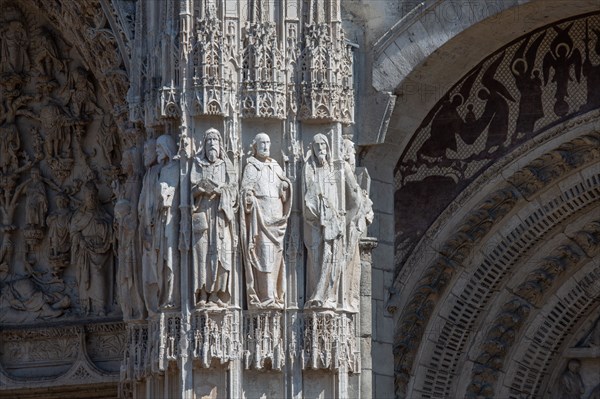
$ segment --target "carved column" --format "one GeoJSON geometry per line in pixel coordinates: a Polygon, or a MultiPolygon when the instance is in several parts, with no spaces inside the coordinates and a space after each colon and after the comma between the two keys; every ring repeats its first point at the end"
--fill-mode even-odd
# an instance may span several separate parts
{"type": "Polygon", "coordinates": [[[359,334],[360,338],[361,362],[360,391],[361,398],[365,399],[372,397],[373,390],[372,383],[372,356],[371,358],[372,338],[372,281],[371,277],[372,259],[372,250],[377,247],[377,239],[370,237],[360,239],[361,278],[360,281],[360,330],[359,334]]]}

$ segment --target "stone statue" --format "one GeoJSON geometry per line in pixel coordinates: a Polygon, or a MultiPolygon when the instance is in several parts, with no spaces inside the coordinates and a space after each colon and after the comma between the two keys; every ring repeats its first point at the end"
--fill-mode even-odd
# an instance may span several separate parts
{"type": "Polygon", "coordinates": [[[70,112],[73,118],[77,120],[86,120],[92,112],[99,113],[101,112],[100,108],[96,105],[96,97],[93,86],[88,77],[87,71],[81,67],[74,70],[70,77],[70,99],[68,104],[70,112]]]}
{"type": "Polygon", "coordinates": [[[44,186],[40,172],[38,168],[31,168],[31,178],[26,191],[26,223],[29,228],[41,228],[45,226],[45,220],[48,209],[48,203],[44,186]]]}
{"type": "Polygon", "coordinates": [[[303,176],[303,213],[305,222],[304,227],[304,241],[307,248],[307,271],[306,294],[308,299],[304,308],[327,309],[337,309],[340,292],[341,277],[347,261],[346,256],[348,249],[346,245],[346,213],[352,214],[356,212],[357,200],[347,201],[345,196],[354,192],[355,188],[351,184],[355,180],[348,164],[342,161],[337,170],[331,158],[331,149],[326,136],[322,134],[316,134],[304,165],[303,176]]]}
{"type": "Polygon", "coordinates": [[[122,169],[126,176],[124,183],[119,187],[118,199],[115,205],[115,217],[118,223],[118,271],[117,278],[119,290],[119,299],[125,320],[140,319],[145,316],[145,307],[142,297],[141,273],[138,269],[140,251],[137,236],[138,219],[137,207],[132,206],[137,201],[141,187],[139,154],[136,147],[131,147],[123,153],[122,164],[122,169]]]}
{"type": "Polygon", "coordinates": [[[180,277],[178,244],[179,232],[179,176],[180,172],[179,161],[175,159],[177,152],[177,147],[173,138],[168,135],[161,135],[156,141],[157,162],[160,168],[158,175],[158,196],[156,205],[157,223],[154,236],[154,249],[157,253],[157,271],[159,295],[159,305],[166,309],[179,307],[179,281],[180,277]]]}
{"type": "Polygon", "coordinates": [[[158,301],[159,295],[158,278],[156,265],[158,260],[158,254],[154,248],[153,238],[156,229],[158,202],[157,188],[160,166],[156,162],[157,158],[156,149],[156,141],[153,139],[148,139],[144,146],[144,164],[146,171],[143,179],[141,192],[138,203],[139,232],[139,236],[142,258],[141,257],[143,295],[146,307],[149,313],[154,314],[158,312],[158,301]]]}
{"type": "Polygon", "coordinates": [[[58,193],[55,200],[57,208],[48,216],[46,222],[49,228],[50,254],[50,258],[54,258],[59,259],[67,257],[66,261],[68,261],[68,256],[70,249],[70,244],[69,225],[71,213],[69,206],[69,199],[67,195],[63,193],[58,193]]]}
{"type": "Polygon", "coordinates": [[[343,265],[344,255],[343,239],[344,231],[344,217],[339,208],[341,192],[337,182],[331,158],[331,152],[326,136],[318,133],[314,138],[303,172],[304,226],[304,239],[308,252],[306,293],[308,300],[305,307],[314,308],[335,309],[337,305],[339,282],[343,265]]]}
{"type": "Polygon", "coordinates": [[[230,276],[236,239],[234,222],[237,209],[237,181],[233,167],[223,148],[221,136],[217,129],[211,128],[205,132],[202,148],[194,160],[191,172],[192,212],[193,273],[193,283],[196,306],[201,307],[209,304],[223,307],[230,299],[230,276]]]}
{"type": "Polygon", "coordinates": [[[346,236],[345,265],[342,272],[343,278],[343,305],[345,309],[354,312],[358,311],[360,303],[360,281],[361,265],[359,243],[360,239],[366,235],[368,225],[372,222],[373,218],[372,202],[369,197],[367,191],[359,185],[356,177],[355,156],[354,143],[348,138],[344,138],[342,143],[346,184],[345,196],[346,214],[346,236]]]}
{"type": "Polygon", "coordinates": [[[556,399],[580,399],[586,390],[580,373],[581,363],[578,359],[569,359],[566,370],[561,375],[556,386],[556,399]]]}
{"type": "Polygon", "coordinates": [[[84,197],[83,204],[74,212],[70,225],[70,234],[72,239],[71,254],[71,264],[75,265],[82,313],[104,316],[111,301],[112,281],[113,255],[111,246],[112,242],[112,217],[101,208],[98,197],[98,190],[94,182],[90,181],[83,188],[84,197]]]}
{"type": "Polygon", "coordinates": [[[250,308],[283,308],[285,291],[284,272],[283,241],[292,206],[292,186],[290,180],[286,178],[282,169],[276,161],[270,157],[270,137],[265,133],[258,133],[255,138],[252,146],[254,155],[248,159],[243,175],[241,187],[242,206],[244,211],[240,218],[241,222],[242,245],[245,264],[247,296],[250,308]]]}
{"type": "Polygon", "coordinates": [[[13,73],[20,74],[26,72],[29,68],[30,62],[28,54],[29,40],[24,26],[22,22],[18,20],[12,20],[4,25],[0,31],[1,48],[0,65],[0,73],[13,73]]]}

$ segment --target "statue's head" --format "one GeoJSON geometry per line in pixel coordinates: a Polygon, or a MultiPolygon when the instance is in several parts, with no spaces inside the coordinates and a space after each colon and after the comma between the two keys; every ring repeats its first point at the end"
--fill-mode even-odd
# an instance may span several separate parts
{"type": "Polygon", "coordinates": [[[263,160],[267,159],[270,155],[270,148],[271,144],[270,137],[266,133],[262,132],[256,135],[254,139],[252,144],[253,154],[256,158],[263,160]]]}
{"type": "Polygon", "coordinates": [[[568,363],[568,370],[574,373],[578,373],[580,370],[581,366],[581,362],[577,359],[570,359],[568,363]]]}
{"type": "Polygon", "coordinates": [[[147,168],[154,164],[155,163],[157,158],[156,147],[156,140],[154,139],[149,139],[145,142],[144,147],[144,166],[147,168]]]}
{"type": "Polygon", "coordinates": [[[61,192],[56,195],[56,203],[58,208],[60,209],[64,209],[68,208],[69,204],[70,201],[68,196],[64,193],[61,192]]]}
{"type": "Polygon", "coordinates": [[[173,138],[170,135],[164,134],[157,138],[156,143],[157,162],[161,163],[165,161],[172,160],[175,156],[177,151],[177,147],[173,138]]]}
{"type": "Polygon", "coordinates": [[[210,128],[204,133],[203,145],[203,149],[206,159],[211,162],[215,162],[219,158],[223,157],[222,151],[222,147],[221,136],[218,130],[214,128],[210,128]]]}
{"type": "Polygon", "coordinates": [[[354,170],[356,163],[356,155],[355,146],[351,139],[346,137],[343,140],[342,145],[344,157],[344,159],[352,168],[354,170]]]}
{"type": "Polygon", "coordinates": [[[329,163],[329,156],[330,158],[329,149],[329,144],[327,138],[324,134],[319,133],[314,136],[312,144],[312,150],[313,154],[317,161],[318,165],[323,165],[329,163]]]}
{"type": "Polygon", "coordinates": [[[83,201],[85,206],[89,209],[93,209],[97,208],[98,204],[98,190],[94,182],[90,180],[84,185],[83,190],[84,197],[83,201]]]}
{"type": "Polygon", "coordinates": [[[40,170],[36,167],[35,167],[30,170],[31,178],[35,181],[39,181],[41,178],[40,170]]]}

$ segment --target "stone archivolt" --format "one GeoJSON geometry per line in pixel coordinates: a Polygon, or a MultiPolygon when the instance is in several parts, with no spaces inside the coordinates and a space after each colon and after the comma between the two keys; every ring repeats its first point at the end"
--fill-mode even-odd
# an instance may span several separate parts
{"type": "MultiPolygon", "coordinates": [[[[482,311],[471,311],[465,304],[472,303],[474,308],[488,303],[517,259],[536,245],[559,224],[566,223],[570,218],[591,208],[597,200],[597,177],[593,173],[593,166],[599,159],[600,135],[596,130],[575,138],[546,153],[515,172],[506,183],[487,195],[474,210],[468,213],[452,238],[443,245],[440,254],[424,272],[402,313],[397,325],[395,352],[398,376],[396,382],[398,396],[404,394],[409,373],[419,350],[423,350],[419,342],[440,298],[446,295],[446,287],[454,277],[473,261],[474,252],[488,236],[492,228],[526,201],[537,201],[542,191],[579,171],[585,176],[557,199],[548,202],[544,210],[537,210],[527,217],[522,213],[523,222],[536,235],[518,234],[519,227],[515,227],[510,234],[486,250],[487,255],[468,279],[468,286],[459,293],[460,301],[454,304],[452,312],[461,319],[459,324],[449,321],[441,328],[438,340],[451,339],[456,348],[464,346],[469,338],[469,332],[482,311]],[[483,278],[487,288],[478,288],[483,278]],[[582,172],[589,167],[591,172],[582,172]]],[[[566,270],[576,269],[583,257],[595,257],[596,223],[592,222],[573,236],[573,240],[560,247],[511,290],[512,294],[491,322],[493,326],[480,346],[481,350],[474,361],[470,383],[465,394],[473,396],[492,396],[498,394],[495,383],[499,377],[498,371],[505,366],[504,361],[531,311],[540,304],[546,292],[553,290],[553,282],[566,270]]],[[[431,376],[432,384],[423,384],[424,389],[448,389],[444,375],[455,372],[462,352],[454,350],[454,346],[439,353],[447,366],[443,371],[433,365],[421,368],[418,372],[431,376]]],[[[541,387],[537,384],[534,388],[537,393],[541,387]]]]}

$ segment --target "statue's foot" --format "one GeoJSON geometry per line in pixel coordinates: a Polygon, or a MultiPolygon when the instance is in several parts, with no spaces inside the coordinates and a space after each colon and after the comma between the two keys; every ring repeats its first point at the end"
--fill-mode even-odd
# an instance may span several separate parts
{"type": "Polygon", "coordinates": [[[206,299],[202,299],[196,303],[196,308],[198,308],[205,307],[207,303],[206,299]]]}
{"type": "Polygon", "coordinates": [[[323,305],[322,301],[315,299],[314,299],[306,302],[305,307],[308,308],[322,308],[323,306],[323,305]]]}
{"type": "Polygon", "coordinates": [[[163,310],[168,310],[175,309],[176,307],[176,306],[173,302],[169,302],[160,307],[163,310]]]}

